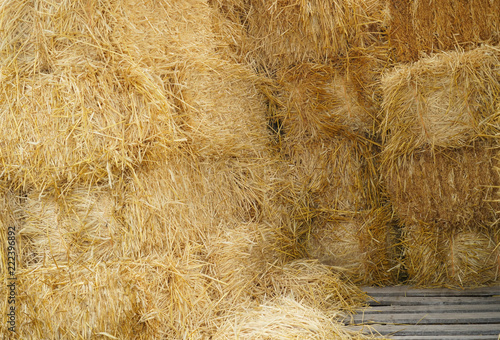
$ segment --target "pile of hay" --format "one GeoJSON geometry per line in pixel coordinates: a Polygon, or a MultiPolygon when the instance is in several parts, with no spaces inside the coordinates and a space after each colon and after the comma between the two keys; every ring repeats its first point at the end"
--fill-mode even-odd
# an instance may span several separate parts
{"type": "Polygon", "coordinates": [[[229,320],[214,337],[214,339],[221,340],[241,339],[244,340],[263,340],[267,339],[280,340],[289,340],[312,339],[320,340],[335,339],[347,339],[351,340],[362,339],[366,339],[366,336],[350,332],[337,323],[333,322],[327,315],[319,310],[306,306],[292,298],[285,297],[270,301],[249,310],[238,311],[234,318],[229,320]]]}
{"type": "MultiPolygon", "coordinates": [[[[15,223],[18,233],[17,337],[24,338],[128,338],[205,339],[213,337],[231,338],[234,333],[227,325],[237,316],[244,326],[257,308],[277,303],[286,319],[258,330],[266,334],[277,327],[285,332],[302,316],[315,321],[320,334],[333,330],[342,338],[350,339],[358,336],[345,331],[333,318],[362,304],[365,297],[357,287],[341,280],[338,272],[316,262],[291,262],[283,246],[284,230],[290,227],[289,205],[283,205],[283,187],[290,185],[282,170],[282,162],[272,149],[272,137],[268,132],[265,99],[257,89],[260,80],[249,67],[236,63],[221,27],[218,17],[204,0],[145,1],[111,0],[92,2],[10,1],[0,4],[0,87],[0,170],[2,191],[0,221],[3,242],[7,227],[15,223]]],[[[1,280],[6,280],[5,262],[3,251],[1,280]]],[[[0,299],[0,310],[8,307],[7,299],[0,299]]],[[[7,334],[6,322],[1,323],[0,332],[7,334]]],[[[308,328],[298,335],[312,334],[308,328]]]]}
{"type": "Polygon", "coordinates": [[[494,240],[492,233],[498,229],[498,189],[500,182],[498,171],[498,134],[500,109],[500,48],[485,46],[468,52],[441,53],[409,65],[402,65],[387,73],[382,79],[384,98],[383,104],[384,114],[381,131],[384,141],[382,156],[382,173],[389,196],[400,221],[403,225],[404,263],[412,283],[470,286],[486,284],[498,280],[498,266],[495,267],[494,240]]]}
{"type": "Polygon", "coordinates": [[[471,0],[467,1],[443,0],[426,1],[422,0],[403,1],[399,0],[387,0],[386,3],[384,24],[390,44],[394,52],[395,59],[400,62],[417,61],[422,55],[449,50],[469,50],[475,48],[481,43],[498,44],[500,40],[500,5],[497,0],[471,0]]]}

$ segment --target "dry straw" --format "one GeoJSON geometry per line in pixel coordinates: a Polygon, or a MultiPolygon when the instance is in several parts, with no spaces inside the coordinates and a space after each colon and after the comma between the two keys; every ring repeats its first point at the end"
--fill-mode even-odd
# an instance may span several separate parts
{"type": "Polygon", "coordinates": [[[421,0],[404,1],[398,0],[387,0],[386,4],[384,24],[387,30],[387,36],[394,51],[395,59],[400,62],[415,61],[419,59],[423,53],[429,53],[447,50],[464,49],[472,49],[480,43],[485,42],[496,45],[500,40],[500,3],[496,0],[472,0],[468,1],[446,0],[427,1],[421,0]]]}
{"type": "Polygon", "coordinates": [[[404,253],[403,263],[408,272],[410,282],[417,285],[426,286],[440,285],[466,287],[490,284],[499,280],[497,252],[495,248],[496,244],[486,228],[471,228],[463,227],[452,231],[444,229],[438,225],[413,224],[405,227],[403,231],[404,253]]]}
{"type": "Polygon", "coordinates": [[[238,311],[234,318],[229,319],[218,331],[214,339],[221,340],[239,339],[246,340],[254,339],[259,340],[266,340],[271,339],[275,340],[324,339],[347,339],[351,340],[360,339],[366,339],[371,338],[361,334],[346,330],[340,323],[334,321],[319,310],[306,306],[301,302],[289,297],[284,297],[270,300],[256,307],[248,308],[238,311]]]}
{"type": "Polygon", "coordinates": [[[122,242],[121,235],[121,227],[116,217],[118,205],[112,191],[105,187],[76,187],[69,192],[58,194],[48,192],[32,191],[28,194],[22,209],[23,225],[18,234],[23,241],[23,265],[27,267],[45,265],[66,265],[70,263],[93,260],[97,262],[106,261],[121,254],[115,252],[122,242]]]}
{"type": "Polygon", "coordinates": [[[16,186],[26,188],[35,187],[39,189],[81,182],[90,183],[113,181],[119,172],[139,166],[153,154],[174,147],[183,134],[179,131],[172,84],[175,80],[177,67],[174,59],[166,60],[162,46],[175,46],[175,37],[162,27],[169,27],[183,18],[173,14],[184,6],[166,8],[160,4],[148,7],[143,4],[132,5],[121,1],[108,1],[104,3],[8,1],[2,4],[0,19],[2,38],[1,86],[2,144],[2,174],[16,186]],[[149,28],[148,18],[152,19],[161,35],[149,28]],[[174,18],[170,21],[157,21],[161,16],[174,18]]]}
{"type": "Polygon", "coordinates": [[[283,143],[283,153],[291,168],[293,190],[299,197],[309,195],[313,205],[328,212],[339,213],[363,210],[378,206],[380,197],[378,192],[376,168],[376,161],[372,153],[376,151],[376,146],[368,142],[339,136],[330,140],[322,139],[285,139],[283,143]]]}
{"type": "Polygon", "coordinates": [[[264,277],[267,287],[271,288],[277,296],[290,296],[301,302],[305,305],[322,311],[331,316],[335,316],[340,312],[353,312],[355,308],[360,306],[365,302],[366,297],[356,286],[346,283],[345,277],[336,269],[321,263],[317,260],[308,260],[301,259],[292,261],[281,267],[275,267],[264,277]]]}
{"type": "Polygon", "coordinates": [[[327,141],[321,140],[284,139],[283,150],[290,165],[290,179],[289,193],[293,208],[291,213],[293,230],[289,231],[298,241],[294,246],[298,249],[297,253],[306,254],[326,264],[341,268],[348,277],[357,282],[368,284],[388,284],[395,279],[396,274],[389,271],[394,265],[393,234],[390,211],[382,206],[376,161],[373,155],[377,148],[372,144],[361,141],[338,137],[327,141]]]}
{"type": "MultiPolygon", "coordinates": [[[[361,304],[364,296],[356,286],[342,280],[338,271],[314,261],[289,262],[290,255],[283,246],[292,217],[286,215],[298,196],[283,194],[295,186],[272,150],[266,123],[266,107],[256,87],[259,80],[247,67],[236,64],[237,57],[227,39],[237,27],[225,26],[203,0],[150,1],[107,0],[82,2],[10,1],[0,4],[1,65],[0,129],[2,185],[24,190],[25,198],[5,195],[0,202],[8,204],[7,214],[0,212],[3,226],[18,222],[20,251],[18,329],[20,338],[124,338],[207,339],[219,334],[233,334],[228,327],[240,311],[266,305],[267,301],[279,301],[278,322],[259,327],[258,334],[289,337],[295,333],[285,334],[298,319],[304,327],[297,335],[347,339],[356,338],[330,319],[361,304]],[[303,320],[314,322],[312,333],[303,320]]],[[[354,192],[343,202],[339,191],[328,204],[321,203],[322,182],[312,203],[312,213],[372,204],[377,196],[372,176],[374,164],[349,153],[349,147],[340,144],[328,150],[331,172],[325,177],[344,185],[336,170],[349,175],[344,192],[354,192]],[[355,196],[357,190],[364,196],[360,202],[355,196]]],[[[345,48],[345,42],[332,41],[323,47],[345,48]]],[[[363,10],[352,18],[368,25],[363,10]]],[[[353,148],[363,150],[371,148],[362,142],[353,148]]],[[[239,324],[256,323],[244,316],[239,324]]],[[[1,301],[0,309],[6,309],[6,301],[1,301]]]]}

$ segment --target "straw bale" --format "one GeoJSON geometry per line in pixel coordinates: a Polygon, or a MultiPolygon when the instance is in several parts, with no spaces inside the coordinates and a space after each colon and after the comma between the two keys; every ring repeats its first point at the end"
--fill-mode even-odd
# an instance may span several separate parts
{"type": "Polygon", "coordinates": [[[277,116],[282,122],[284,131],[288,136],[301,137],[305,136],[315,138],[319,137],[328,138],[340,131],[347,130],[353,133],[362,134],[371,134],[375,129],[377,112],[376,107],[373,103],[370,107],[368,101],[362,99],[359,81],[354,73],[339,71],[334,65],[303,63],[288,69],[279,70],[277,74],[278,81],[281,86],[280,93],[277,99],[283,106],[277,116]]]}
{"type": "Polygon", "coordinates": [[[219,59],[207,60],[198,59],[191,62],[181,73],[181,82],[180,95],[184,103],[180,105],[187,116],[184,117],[183,129],[186,133],[187,144],[191,152],[201,157],[214,157],[218,158],[244,157],[257,159],[264,156],[269,145],[270,137],[267,130],[266,107],[263,99],[256,87],[257,78],[249,68],[219,59]]]}
{"type": "Polygon", "coordinates": [[[387,37],[394,51],[395,59],[400,62],[416,61],[424,54],[442,51],[460,49],[472,49],[482,43],[497,44],[500,40],[500,3],[496,0],[471,0],[467,1],[447,0],[424,1],[420,0],[405,1],[397,0],[388,0],[386,3],[384,25],[387,31],[387,37]]]}
{"type": "Polygon", "coordinates": [[[274,265],[279,265],[283,260],[281,255],[277,252],[278,246],[278,231],[270,225],[262,223],[243,223],[233,228],[220,228],[211,235],[206,245],[207,251],[206,260],[210,265],[206,274],[224,283],[214,285],[229,301],[229,308],[234,306],[236,300],[240,304],[249,299],[259,299],[269,292],[262,288],[262,279],[274,265]]]}
{"type": "Polygon", "coordinates": [[[19,233],[23,241],[23,266],[27,267],[51,264],[60,265],[77,262],[96,261],[107,261],[120,255],[120,245],[122,241],[122,227],[117,219],[118,199],[108,187],[76,187],[70,191],[62,193],[44,192],[33,190],[27,194],[26,202],[22,205],[22,211],[24,223],[19,233]]]}
{"type": "Polygon", "coordinates": [[[489,142],[476,142],[473,146],[456,149],[450,149],[416,152],[404,159],[398,159],[393,168],[385,168],[382,173],[385,179],[389,196],[402,224],[410,225],[415,223],[438,224],[443,227],[452,228],[463,225],[476,224],[487,225],[492,224],[497,225],[499,207],[499,203],[495,201],[498,197],[497,188],[500,183],[500,179],[496,170],[497,164],[497,150],[491,146],[489,142]]]}
{"type": "Polygon", "coordinates": [[[199,271],[200,263],[188,257],[180,258],[166,255],[154,258],[150,256],[139,260],[124,260],[95,263],[89,262],[78,266],[56,265],[39,266],[18,274],[18,289],[21,293],[18,298],[17,329],[20,338],[53,339],[95,338],[146,339],[165,337],[169,339],[182,338],[189,335],[194,339],[206,339],[207,322],[211,319],[209,311],[215,304],[208,295],[207,290],[211,280],[199,271]]]}
{"type": "Polygon", "coordinates": [[[239,158],[203,161],[195,157],[180,154],[158,164],[152,169],[139,169],[136,174],[126,185],[124,205],[120,213],[121,219],[127,227],[128,240],[126,253],[138,254],[156,252],[166,249],[173,253],[182,252],[183,247],[198,245],[209,236],[209,232],[220,227],[236,226],[242,223],[258,223],[273,220],[279,228],[279,216],[274,216],[273,191],[273,164],[271,159],[262,159],[259,164],[252,159],[239,158]]]}
{"type": "Polygon", "coordinates": [[[308,194],[311,198],[311,204],[316,207],[319,211],[336,213],[349,212],[368,209],[379,206],[379,197],[376,168],[376,161],[373,155],[376,150],[376,146],[369,142],[339,136],[331,139],[285,139],[283,143],[283,153],[292,170],[292,178],[293,190],[296,196],[303,197],[308,194]]]}
{"type": "Polygon", "coordinates": [[[395,232],[391,224],[391,212],[386,208],[380,208],[375,210],[359,212],[350,216],[344,216],[326,215],[315,220],[306,244],[310,256],[317,259],[322,263],[332,266],[341,270],[353,281],[358,283],[384,285],[391,284],[396,280],[398,272],[392,270],[397,268],[396,263],[395,232]]]}
{"type": "Polygon", "coordinates": [[[329,317],[320,311],[314,308],[308,307],[298,300],[293,298],[284,296],[276,299],[270,300],[256,307],[243,309],[238,312],[234,317],[230,319],[219,329],[214,338],[218,340],[240,339],[244,340],[249,339],[263,340],[322,339],[347,339],[351,340],[358,339],[368,339],[369,337],[347,330],[345,326],[329,317]]]}
{"type": "Polygon", "coordinates": [[[263,0],[253,1],[245,19],[251,48],[250,53],[254,59],[270,68],[278,68],[282,65],[292,65],[309,61],[322,61],[340,55],[347,55],[350,50],[368,47],[378,42],[377,25],[381,19],[380,15],[381,3],[375,0],[347,0],[326,2],[317,0],[307,2],[295,0],[287,0],[270,2],[263,0]]]}
{"type": "Polygon", "coordinates": [[[499,281],[497,258],[495,252],[495,243],[487,229],[478,227],[472,228],[466,226],[452,230],[445,229],[436,224],[415,224],[404,227],[403,232],[404,256],[403,261],[411,283],[424,286],[439,285],[467,287],[487,284],[499,281]]]}
{"type": "Polygon", "coordinates": [[[468,52],[459,52],[441,53],[409,65],[400,65],[383,76],[382,81],[384,99],[382,104],[384,115],[381,129],[385,142],[385,153],[394,158],[420,148],[443,147],[460,147],[468,145],[479,136],[498,134],[498,126],[500,95],[500,48],[484,46],[468,52]]]}

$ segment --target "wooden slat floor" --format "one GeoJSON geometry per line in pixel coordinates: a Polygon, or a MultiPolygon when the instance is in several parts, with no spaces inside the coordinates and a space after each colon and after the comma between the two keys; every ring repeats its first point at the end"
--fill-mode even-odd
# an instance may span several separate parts
{"type": "Polygon", "coordinates": [[[458,340],[500,340],[500,287],[489,287],[466,290],[436,289],[415,289],[405,286],[377,288],[369,287],[364,289],[373,299],[369,306],[345,321],[352,329],[359,330],[372,334],[380,334],[382,338],[409,340],[451,339],[458,340]]]}

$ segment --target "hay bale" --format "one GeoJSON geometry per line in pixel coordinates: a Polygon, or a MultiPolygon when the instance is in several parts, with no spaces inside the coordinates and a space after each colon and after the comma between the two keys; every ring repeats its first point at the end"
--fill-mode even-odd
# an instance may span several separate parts
{"type": "Polygon", "coordinates": [[[404,254],[403,263],[408,273],[410,283],[422,286],[440,285],[466,287],[478,286],[498,282],[498,261],[495,249],[496,244],[486,228],[471,228],[465,227],[449,230],[443,228],[438,225],[415,224],[404,227],[403,232],[404,254]]]}
{"type": "Polygon", "coordinates": [[[444,228],[452,228],[477,224],[482,225],[497,224],[498,219],[499,203],[495,201],[498,194],[495,186],[500,185],[500,179],[496,170],[497,164],[497,150],[492,148],[487,142],[479,142],[471,147],[462,148],[415,152],[405,159],[398,159],[392,168],[385,168],[383,175],[385,179],[389,196],[402,224],[411,225],[415,223],[437,224],[444,228]]]}
{"type": "Polygon", "coordinates": [[[316,258],[322,263],[338,268],[353,281],[357,283],[383,285],[391,284],[396,281],[398,275],[396,263],[396,251],[395,247],[396,236],[391,224],[391,214],[387,209],[381,208],[376,210],[359,212],[350,216],[327,216],[317,219],[311,229],[311,233],[307,242],[307,248],[311,257],[316,258]]]}
{"type": "Polygon", "coordinates": [[[500,5],[497,0],[472,0],[468,1],[442,0],[431,1],[415,0],[410,1],[388,0],[386,3],[384,25],[387,30],[387,36],[393,49],[396,60],[400,62],[416,61],[424,54],[448,50],[463,49],[467,50],[475,48],[481,43],[497,44],[500,40],[500,5]]]}
{"type": "Polygon", "coordinates": [[[309,196],[313,207],[325,212],[338,213],[370,209],[379,205],[380,198],[377,185],[376,163],[372,153],[376,151],[376,146],[368,142],[339,136],[330,140],[320,139],[284,139],[283,144],[283,154],[291,169],[291,179],[293,195],[299,198],[309,196]]]}
{"type": "Polygon", "coordinates": [[[243,223],[234,227],[221,227],[209,237],[206,246],[207,251],[206,260],[208,264],[206,273],[211,277],[215,278],[219,281],[213,285],[225,299],[220,302],[220,309],[224,309],[223,305],[230,309],[251,300],[260,300],[269,293],[262,283],[264,277],[273,266],[283,263],[283,257],[278,251],[278,231],[271,225],[263,223],[243,223]]]}
{"type": "Polygon", "coordinates": [[[198,339],[206,338],[207,325],[210,315],[206,315],[213,303],[207,292],[211,280],[200,273],[199,264],[188,257],[182,258],[173,257],[166,254],[160,257],[148,256],[140,260],[124,260],[96,263],[88,262],[82,265],[60,266],[51,265],[36,267],[19,274],[18,281],[19,300],[17,311],[17,330],[20,338],[51,338],[70,339],[75,337],[88,338],[123,338],[146,339],[162,337],[174,339],[189,335],[198,339]]]}
{"type": "Polygon", "coordinates": [[[500,49],[493,47],[485,46],[468,52],[441,53],[410,65],[402,65],[385,75],[382,80],[384,96],[383,107],[385,116],[381,128],[384,144],[382,155],[382,175],[386,182],[391,199],[402,222],[409,225],[418,222],[451,226],[473,223],[486,224],[496,221],[496,203],[489,202],[499,179],[494,170],[496,165],[495,136],[498,132],[500,85],[499,61],[500,49]]]}
{"type": "Polygon", "coordinates": [[[271,3],[262,0],[252,2],[245,19],[253,58],[270,69],[277,68],[281,65],[291,65],[311,61],[322,61],[340,55],[347,55],[350,50],[365,48],[378,43],[377,25],[380,20],[380,2],[375,0],[355,0],[324,2],[318,0],[306,2],[290,0],[271,3]]]}
{"type": "Polygon", "coordinates": [[[197,59],[189,63],[187,67],[181,72],[181,86],[179,96],[182,100],[182,111],[185,115],[182,128],[185,133],[186,145],[192,153],[200,157],[229,158],[233,157],[260,158],[265,154],[270,142],[270,136],[267,129],[266,108],[263,98],[256,88],[257,78],[250,69],[241,65],[218,59],[209,60],[197,59]]]}
{"type": "Polygon", "coordinates": [[[469,145],[471,141],[481,136],[498,134],[498,120],[500,113],[500,70],[497,66],[500,62],[500,48],[485,46],[465,53],[459,52],[441,53],[409,65],[401,65],[382,76],[382,83],[384,99],[382,104],[384,115],[381,130],[385,143],[385,153],[394,158],[420,148],[441,147],[460,147],[469,145]]]}
{"type": "Polygon", "coordinates": [[[23,267],[37,267],[47,265],[65,265],[76,262],[97,261],[106,261],[120,256],[120,245],[123,241],[121,233],[122,226],[117,219],[116,213],[119,208],[118,197],[107,187],[76,187],[70,191],[64,193],[44,192],[33,190],[27,194],[26,202],[22,206],[22,217],[24,222],[19,234],[23,242],[23,267]]]}
{"type": "Polygon", "coordinates": [[[277,71],[278,82],[281,86],[280,91],[276,99],[281,105],[281,110],[277,113],[277,117],[281,122],[284,132],[289,136],[299,137],[328,138],[337,133],[345,130],[357,134],[363,135],[372,134],[375,129],[377,112],[376,107],[372,102],[370,107],[367,100],[362,99],[359,84],[355,74],[340,71],[332,65],[306,63],[277,71]]]}
{"type": "Polygon", "coordinates": [[[234,227],[243,223],[259,223],[272,220],[279,228],[279,216],[273,216],[273,204],[272,200],[273,182],[268,176],[272,171],[269,160],[262,159],[259,165],[252,159],[240,158],[202,161],[187,155],[178,154],[150,169],[144,168],[136,172],[136,176],[129,181],[124,189],[126,193],[124,205],[120,215],[128,233],[127,253],[139,255],[143,253],[162,252],[167,249],[172,253],[182,253],[184,248],[190,246],[197,247],[202,245],[216,228],[234,227]]]}
{"type": "Polygon", "coordinates": [[[75,182],[91,184],[104,180],[113,180],[122,171],[138,166],[151,153],[157,153],[176,144],[174,140],[181,138],[174,116],[173,95],[169,78],[175,76],[175,64],[162,63],[154,67],[154,63],[165,56],[157,50],[175,40],[165,31],[162,35],[145,34],[139,39],[141,29],[150,32],[144,19],[154,12],[151,18],[157,25],[159,17],[168,17],[164,7],[124,2],[108,1],[98,5],[90,3],[86,6],[79,3],[21,2],[1,5],[2,59],[0,66],[2,76],[0,110],[2,117],[2,172],[16,186],[41,188],[75,182]]]}
{"type": "Polygon", "coordinates": [[[367,339],[370,337],[347,330],[341,323],[334,321],[319,310],[306,306],[301,302],[296,299],[289,297],[281,297],[276,299],[270,300],[256,307],[249,307],[239,310],[236,315],[220,328],[214,338],[218,340],[240,339],[244,340],[256,339],[261,340],[274,339],[278,340],[307,339],[367,339]]]}

